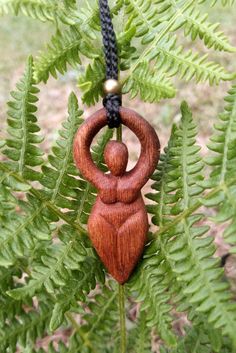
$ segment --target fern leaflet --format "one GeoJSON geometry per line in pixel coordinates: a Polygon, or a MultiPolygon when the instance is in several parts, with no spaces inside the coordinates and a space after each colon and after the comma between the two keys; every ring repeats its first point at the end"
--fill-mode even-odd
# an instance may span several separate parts
{"type": "MultiPolygon", "coordinates": [[[[210,199],[205,201],[201,200],[205,206],[217,206],[218,212],[214,218],[216,222],[224,222],[231,221],[223,234],[224,237],[227,242],[235,246],[236,243],[235,238],[236,223],[235,219],[236,211],[236,205],[235,200],[236,190],[235,183],[233,183],[227,187],[226,184],[235,176],[236,170],[235,164],[236,158],[236,86],[232,86],[227,97],[225,98],[226,104],[224,112],[219,117],[219,122],[215,124],[215,132],[211,138],[211,142],[207,147],[215,154],[210,157],[206,158],[206,162],[211,166],[212,170],[210,178],[206,183],[206,187],[211,188],[219,184],[224,185],[222,189],[210,199]]],[[[235,248],[233,248],[231,252],[235,252],[235,248]]]]}
{"type": "Polygon", "coordinates": [[[67,3],[63,0],[57,0],[59,1],[51,0],[0,0],[0,16],[5,14],[12,13],[16,15],[21,14],[45,22],[45,21],[56,22],[58,20],[68,25],[72,25],[76,23],[77,19],[77,8],[74,3],[67,3]]]}
{"type": "Polygon", "coordinates": [[[50,310],[48,306],[43,303],[38,310],[33,310],[20,316],[20,319],[18,318],[13,319],[12,321],[5,325],[3,329],[0,329],[0,342],[2,351],[15,352],[18,344],[22,347],[30,346],[36,341],[38,337],[42,337],[47,329],[49,321],[50,314],[50,310]]]}
{"type": "Polygon", "coordinates": [[[173,86],[168,78],[166,78],[164,74],[157,74],[158,70],[155,68],[151,70],[147,62],[143,62],[143,63],[139,65],[125,84],[123,88],[123,93],[131,92],[131,98],[137,97],[138,92],[143,101],[153,102],[157,102],[163,99],[170,98],[174,97],[176,92],[173,86]]]}
{"type": "Polygon", "coordinates": [[[64,74],[67,70],[67,63],[75,67],[81,63],[80,57],[80,53],[90,58],[94,58],[97,57],[96,51],[92,43],[89,43],[88,39],[83,36],[77,26],[71,26],[69,30],[66,30],[62,32],[58,31],[56,35],[52,37],[51,42],[47,47],[46,51],[41,53],[41,55],[36,59],[35,66],[35,78],[37,82],[44,81],[42,82],[47,82],[50,73],[53,77],[57,78],[57,70],[60,74],[64,74]]]}
{"type": "Polygon", "coordinates": [[[3,152],[12,162],[8,164],[12,170],[17,172],[28,180],[36,180],[40,179],[40,174],[34,168],[44,163],[42,157],[43,153],[37,145],[42,142],[42,138],[38,134],[39,128],[37,124],[37,119],[34,114],[37,110],[35,103],[38,99],[36,95],[39,91],[35,84],[33,77],[33,61],[32,57],[29,57],[25,73],[22,79],[16,84],[17,91],[10,92],[14,100],[9,102],[8,121],[8,132],[10,136],[6,141],[6,147],[3,152]]]}
{"type": "Polygon", "coordinates": [[[139,313],[135,327],[131,330],[130,329],[128,340],[128,350],[127,348],[128,353],[150,353],[151,349],[152,349],[150,336],[151,334],[150,329],[147,325],[146,317],[146,313],[144,311],[140,313],[139,313]]]}

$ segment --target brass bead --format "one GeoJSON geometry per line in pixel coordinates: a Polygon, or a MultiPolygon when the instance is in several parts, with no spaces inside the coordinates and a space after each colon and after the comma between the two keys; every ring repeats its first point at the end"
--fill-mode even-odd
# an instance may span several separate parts
{"type": "Polygon", "coordinates": [[[121,94],[121,86],[119,82],[117,80],[113,79],[109,79],[104,82],[104,87],[103,85],[104,92],[106,95],[109,94],[119,94],[117,95],[121,94]]]}

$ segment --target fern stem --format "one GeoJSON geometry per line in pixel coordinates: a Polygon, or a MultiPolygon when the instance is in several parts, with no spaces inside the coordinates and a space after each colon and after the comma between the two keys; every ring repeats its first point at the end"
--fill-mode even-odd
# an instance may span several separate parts
{"type": "Polygon", "coordinates": [[[120,353],[126,353],[127,342],[126,337],[126,323],[125,304],[125,294],[124,287],[123,285],[119,285],[119,307],[120,325],[120,353]]]}
{"type": "Polygon", "coordinates": [[[122,125],[120,125],[116,130],[116,137],[117,141],[123,142],[122,141],[122,125]]]}

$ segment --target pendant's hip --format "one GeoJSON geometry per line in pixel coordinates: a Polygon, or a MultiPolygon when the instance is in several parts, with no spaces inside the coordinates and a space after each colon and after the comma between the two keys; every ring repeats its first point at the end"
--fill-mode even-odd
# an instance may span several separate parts
{"type": "Polygon", "coordinates": [[[88,226],[89,234],[93,244],[100,258],[109,272],[118,282],[122,284],[126,282],[142,254],[147,239],[148,225],[148,218],[141,195],[140,198],[133,203],[129,204],[115,203],[117,204],[108,205],[101,203],[101,200],[97,199],[89,219],[88,226]]]}

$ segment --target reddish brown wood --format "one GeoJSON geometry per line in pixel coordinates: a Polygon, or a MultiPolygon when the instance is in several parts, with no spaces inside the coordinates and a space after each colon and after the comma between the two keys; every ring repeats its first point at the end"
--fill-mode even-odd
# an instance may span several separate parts
{"type": "Polygon", "coordinates": [[[160,149],[159,141],[154,129],[140,116],[135,112],[128,109],[120,108],[122,123],[131,129],[138,138],[141,144],[141,153],[138,161],[135,167],[130,171],[126,172],[128,157],[128,151],[126,145],[117,141],[110,141],[107,145],[104,152],[104,159],[111,173],[106,175],[96,167],[91,157],[90,148],[93,139],[100,129],[107,124],[106,113],[105,109],[101,109],[83,123],[76,136],[74,143],[74,156],[76,164],[83,176],[93,184],[98,189],[98,195],[89,218],[88,227],[89,234],[93,244],[98,254],[109,272],[118,282],[122,284],[126,282],[142,254],[146,241],[148,226],[148,219],[147,214],[140,190],[145,184],[155,169],[159,159],[160,149]]]}

